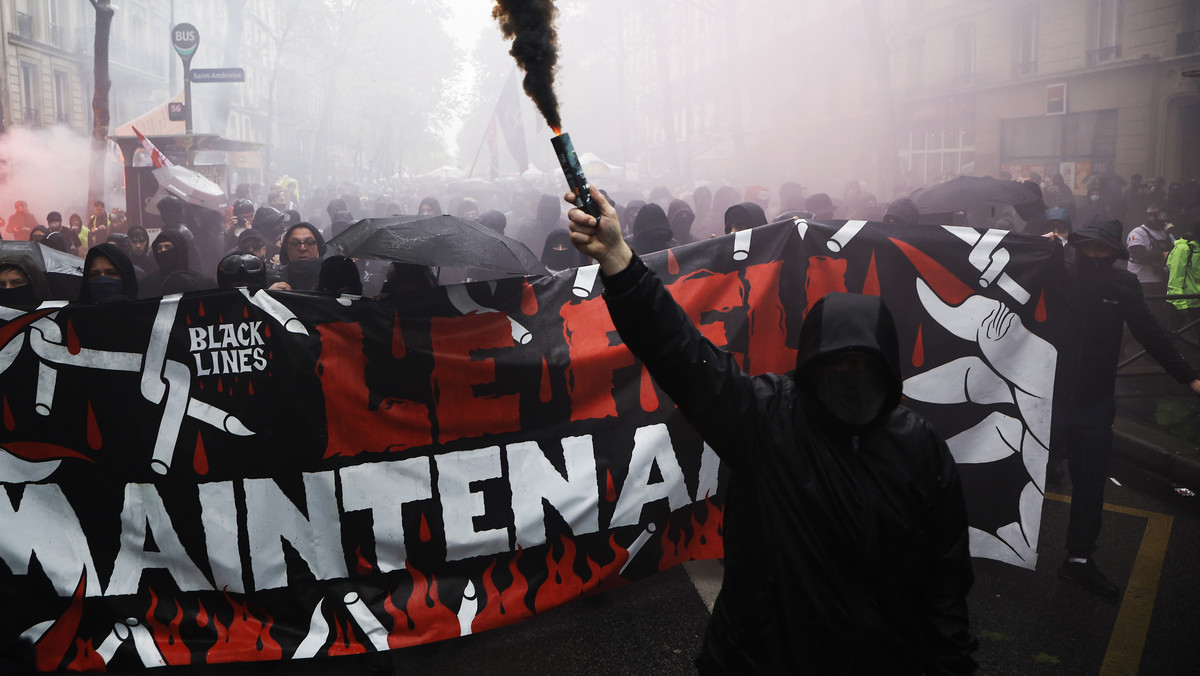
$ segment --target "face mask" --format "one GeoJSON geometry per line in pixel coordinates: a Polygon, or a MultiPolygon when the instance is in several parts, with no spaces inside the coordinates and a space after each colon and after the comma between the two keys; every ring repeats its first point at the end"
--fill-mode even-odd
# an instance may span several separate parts
{"type": "Polygon", "coordinates": [[[293,261],[288,264],[288,269],[303,274],[311,274],[319,271],[323,261],[320,257],[302,261],[293,261]]]}
{"type": "Polygon", "coordinates": [[[123,294],[124,288],[124,284],[122,280],[110,277],[96,277],[88,280],[87,282],[92,302],[98,303],[115,296],[123,294]]]}
{"type": "Polygon", "coordinates": [[[1109,269],[1116,260],[1116,255],[1099,258],[1093,258],[1080,255],[1080,268],[1083,273],[1093,275],[1100,274],[1109,269]]]}
{"type": "Polygon", "coordinates": [[[889,389],[887,381],[875,368],[861,371],[827,371],[817,373],[815,378],[817,397],[828,412],[845,424],[857,427],[871,422],[879,416],[888,397],[889,389]]]}
{"type": "Polygon", "coordinates": [[[0,289],[0,305],[11,306],[31,306],[36,304],[33,286],[31,283],[20,287],[0,289]]]}

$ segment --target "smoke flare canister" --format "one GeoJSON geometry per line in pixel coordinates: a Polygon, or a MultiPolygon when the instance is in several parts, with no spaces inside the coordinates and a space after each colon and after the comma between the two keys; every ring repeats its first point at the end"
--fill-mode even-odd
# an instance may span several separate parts
{"type": "Polygon", "coordinates": [[[597,219],[601,216],[599,205],[592,199],[588,182],[583,172],[569,135],[565,132],[552,137],[552,144],[569,187],[576,196],[575,205],[597,219]]]}

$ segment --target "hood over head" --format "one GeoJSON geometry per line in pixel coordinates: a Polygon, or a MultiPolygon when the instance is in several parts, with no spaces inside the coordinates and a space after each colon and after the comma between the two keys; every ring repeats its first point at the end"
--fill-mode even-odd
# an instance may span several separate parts
{"type": "Polygon", "coordinates": [[[481,213],[478,218],[478,222],[493,231],[499,234],[504,234],[507,223],[507,219],[504,213],[496,210],[489,210],[481,213]]]}
{"type": "Polygon", "coordinates": [[[189,265],[189,244],[186,236],[179,230],[164,229],[154,240],[152,247],[154,257],[159,269],[164,276],[175,271],[187,270],[189,265]],[[161,242],[169,242],[173,245],[172,249],[162,252],[155,250],[161,242]]]}
{"type": "Polygon", "coordinates": [[[742,203],[731,206],[724,212],[725,233],[729,234],[736,227],[739,231],[764,225],[768,222],[761,206],[754,202],[742,202],[742,203]]]}
{"type": "Polygon", "coordinates": [[[562,199],[551,195],[542,195],[539,200],[536,212],[536,219],[537,223],[545,227],[555,226],[559,225],[562,215],[562,199]]]}
{"type": "Polygon", "coordinates": [[[12,296],[20,304],[32,306],[50,298],[49,286],[44,273],[28,256],[22,255],[0,257],[0,270],[11,268],[19,269],[29,280],[28,291],[23,290],[14,294],[14,289],[0,289],[0,304],[9,304],[4,301],[12,296]],[[19,302],[21,295],[26,295],[25,302],[19,302]]]}
{"type": "Polygon", "coordinates": [[[357,266],[353,260],[345,256],[335,255],[322,261],[316,290],[319,292],[340,295],[344,294],[361,295],[363,290],[361,276],[357,266]]]}
{"type": "Polygon", "coordinates": [[[681,199],[675,199],[670,203],[667,214],[668,220],[675,237],[682,242],[686,240],[690,237],[690,229],[695,220],[696,216],[690,205],[685,201],[681,199]]]}
{"type": "Polygon", "coordinates": [[[554,229],[546,236],[540,261],[551,271],[559,271],[582,266],[584,262],[582,256],[570,241],[570,232],[565,229],[554,229]]]}
{"type": "Polygon", "coordinates": [[[1123,226],[1119,221],[1115,220],[1102,221],[1096,218],[1089,223],[1072,232],[1068,239],[1068,244],[1075,245],[1084,240],[1092,240],[1115,251],[1118,258],[1128,260],[1129,254],[1123,242],[1123,226]]]}
{"type": "Polygon", "coordinates": [[[85,276],[83,282],[80,286],[78,301],[82,303],[90,303],[94,302],[91,295],[87,277],[87,273],[93,261],[98,255],[108,259],[122,274],[122,290],[120,295],[130,300],[137,297],[138,284],[134,265],[126,255],[114,245],[105,242],[90,248],[86,255],[84,265],[85,276]]]}
{"type": "Polygon", "coordinates": [[[633,240],[632,245],[635,250],[644,254],[662,250],[669,247],[673,238],[673,233],[666,215],[661,206],[651,201],[639,210],[633,224],[633,240]]]}
{"type": "Polygon", "coordinates": [[[912,200],[905,198],[899,198],[888,205],[882,222],[889,224],[918,224],[920,217],[919,209],[912,200]]]}
{"type": "Polygon", "coordinates": [[[287,220],[287,215],[272,207],[264,206],[257,209],[252,220],[251,228],[271,235],[279,232],[283,225],[287,220]]]}
{"type": "Polygon", "coordinates": [[[835,292],[826,295],[816,302],[805,318],[799,333],[797,360],[794,378],[802,394],[816,403],[814,370],[824,360],[847,352],[868,355],[875,363],[887,388],[880,413],[868,425],[883,421],[899,405],[902,389],[898,339],[892,314],[879,297],[867,295],[835,292]]]}
{"type": "Polygon", "coordinates": [[[832,200],[827,193],[817,193],[808,197],[805,201],[805,210],[813,213],[815,218],[819,220],[827,220],[832,218],[835,210],[832,200]]]}

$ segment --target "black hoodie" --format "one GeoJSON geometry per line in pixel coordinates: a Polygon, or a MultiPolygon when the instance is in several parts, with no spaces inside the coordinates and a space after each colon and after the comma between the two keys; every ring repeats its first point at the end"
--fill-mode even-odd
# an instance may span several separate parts
{"type": "Polygon", "coordinates": [[[141,298],[155,297],[180,289],[195,290],[216,288],[215,280],[190,270],[190,242],[186,234],[176,229],[163,229],[155,239],[152,248],[163,242],[169,242],[174,245],[170,250],[153,252],[159,270],[143,278],[141,286],[141,298]],[[164,290],[164,281],[174,274],[172,287],[164,290]]]}
{"type": "Polygon", "coordinates": [[[29,257],[22,255],[14,255],[0,259],[0,270],[7,268],[15,268],[21,271],[29,280],[29,284],[24,287],[5,289],[0,289],[0,305],[23,307],[33,307],[50,297],[50,290],[44,272],[34,264],[29,257]]]}
{"type": "Polygon", "coordinates": [[[731,471],[724,512],[725,574],[697,663],[702,673],[970,673],[975,667],[965,599],[973,582],[965,508],[959,478],[950,452],[923,418],[896,403],[900,390],[895,331],[879,299],[845,294],[816,303],[801,330],[798,380],[775,374],[747,377],[733,357],[704,338],[653,273],[636,258],[625,271],[604,279],[606,303],[621,338],[731,471]],[[871,353],[892,373],[888,404],[876,421],[849,432],[828,427],[823,410],[810,404],[803,393],[809,362],[847,349],[871,353]]]}
{"type": "Polygon", "coordinates": [[[84,279],[80,287],[78,302],[83,303],[94,303],[87,275],[94,259],[99,256],[106,258],[119,270],[122,276],[122,290],[119,295],[110,297],[100,302],[111,302],[121,300],[129,301],[138,297],[139,286],[134,265],[126,255],[114,245],[106,242],[90,248],[87,253],[84,264],[84,279]]]}

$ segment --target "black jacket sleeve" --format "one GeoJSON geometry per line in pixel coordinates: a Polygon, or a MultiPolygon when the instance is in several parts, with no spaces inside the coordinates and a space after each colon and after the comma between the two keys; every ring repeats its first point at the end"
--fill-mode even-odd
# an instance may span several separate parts
{"type": "Polygon", "coordinates": [[[1196,378],[1196,373],[1174,345],[1168,332],[1155,320],[1144,299],[1140,285],[1132,274],[1124,273],[1119,278],[1119,303],[1123,317],[1133,336],[1162,367],[1171,376],[1178,382],[1187,383],[1196,378]]]}
{"type": "Polygon", "coordinates": [[[738,443],[751,425],[757,410],[757,389],[769,387],[742,373],[732,355],[716,347],[699,332],[659,279],[636,255],[630,265],[620,273],[604,278],[606,303],[613,321],[623,341],[636,357],[644,363],[654,380],[671,398],[686,418],[723,460],[736,464],[738,459],[733,450],[751,445],[738,443]]]}

